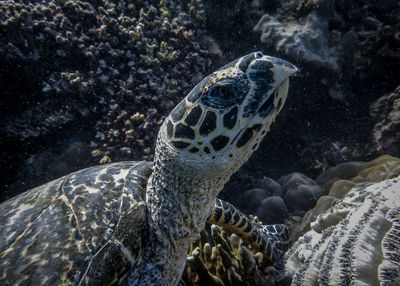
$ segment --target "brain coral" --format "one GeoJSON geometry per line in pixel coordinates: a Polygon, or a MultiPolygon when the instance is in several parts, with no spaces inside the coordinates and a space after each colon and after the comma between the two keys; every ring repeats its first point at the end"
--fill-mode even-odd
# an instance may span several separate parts
{"type": "Polygon", "coordinates": [[[292,285],[400,285],[400,191],[400,177],[387,180],[367,186],[357,185],[341,200],[337,202],[326,212],[318,216],[316,221],[311,224],[311,230],[301,237],[285,255],[286,263],[286,275],[293,276],[292,285]]]}
{"type": "Polygon", "coordinates": [[[200,47],[199,42],[204,22],[204,13],[201,0],[181,1],[117,1],[113,0],[87,1],[68,0],[52,1],[0,1],[0,66],[0,79],[6,102],[1,108],[13,104],[17,108],[24,105],[21,112],[13,113],[8,109],[3,130],[18,140],[28,140],[39,137],[46,138],[45,142],[51,141],[50,134],[56,130],[65,130],[69,126],[95,118],[97,135],[93,135],[92,149],[102,162],[110,161],[105,155],[129,158],[150,154],[154,135],[165,114],[180,98],[186,94],[195,81],[200,80],[210,65],[207,52],[200,47]]]}
{"type": "Polygon", "coordinates": [[[371,184],[394,178],[400,175],[400,159],[389,155],[383,155],[369,162],[349,162],[338,164],[338,165],[327,170],[317,177],[316,181],[320,185],[324,195],[319,198],[315,207],[307,212],[303,217],[299,223],[297,222],[292,225],[290,230],[292,241],[296,241],[298,237],[310,230],[310,225],[317,217],[319,215],[325,212],[337,201],[345,197],[353,187],[371,184]]]}

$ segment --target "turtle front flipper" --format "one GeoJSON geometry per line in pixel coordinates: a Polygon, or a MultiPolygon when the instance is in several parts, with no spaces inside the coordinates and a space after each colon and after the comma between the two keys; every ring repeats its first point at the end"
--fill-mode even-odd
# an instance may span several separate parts
{"type": "Polygon", "coordinates": [[[262,252],[266,258],[268,258],[271,262],[273,264],[279,260],[288,248],[290,243],[288,230],[286,226],[282,224],[270,225],[263,225],[253,222],[244,214],[229,203],[216,198],[216,202],[211,214],[207,220],[208,223],[218,225],[224,229],[232,232],[236,234],[244,241],[248,243],[258,251],[262,252]]]}

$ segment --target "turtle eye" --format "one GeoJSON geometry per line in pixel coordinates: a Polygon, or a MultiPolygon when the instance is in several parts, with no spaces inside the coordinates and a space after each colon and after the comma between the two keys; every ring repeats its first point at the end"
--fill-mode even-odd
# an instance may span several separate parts
{"type": "Polygon", "coordinates": [[[262,58],[263,57],[263,53],[261,52],[256,52],[255,54],[255,58],[258,59],[262,58]]]}
{"type": "Polygon", "coordinates": [[[204,104],[205,104],[213,108],[220,109],[220,110],[225,109],[237,104],[242,101],[245,94],[240,88],[240,87],[234,79],[226,79],[214,84],[208,89],[202,100],[204,104]]]}
{"type": "Polygon", "coordinates": [[[232,88],[232,87],[226,85],[222,85],[214,88],[212,92],[212,96],[217,97],[218,97],[222,100],[229,100],[231,97],[231,99],[235,96],[235,92],[232,88]]]}

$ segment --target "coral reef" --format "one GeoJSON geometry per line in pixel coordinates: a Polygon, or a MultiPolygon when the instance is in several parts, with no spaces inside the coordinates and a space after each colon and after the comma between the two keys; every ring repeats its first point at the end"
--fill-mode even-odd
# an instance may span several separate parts
{"type": "MultiPolygon", "coordinates": [[[[181,282],[182,285],[213,285],[217,286],[230,285],[274,285],[278,273],[275,268],[271,266],[268,259],[263,257],[262,252],[255,253],[251,246],[243,242],[236,234],[232,234],[215,225],[211,225],[211,229],[210,234],[205,231],[202,232],[198,241],[194,242],[189,250],[188,258],[181,282]]],[[[256,222],[257,218],[251,218],[256,222]]]]}
{"type": "Polygon", "coordinates": [[[375,147],[378,152],[389,154],[395,156],[400,156],[400,85],[391,93],[381,97],[371,106],[370,114],[376,123],[372,134],[375,147]]]}
{"type": "Polygon", "coordinates": [[[26,110],[22,115],[18,111],[7,118],[4,128],[9,136],[28,141],[74,124],[96,114],[96,134],[90,147],[99,155],[98,160],[106,162],[116,157],[129,158],[151,155],[155,133],[166,112],[187,93],[194,82],[201,78],[210,65],[207,52],[200,47],[199,41],[204,23],[204,13],[201,0],[183,1],[114,1],[110,0],[94,1],[15,1],[0,2],[0,62],[3,67],[0,72],[3,89],[10,88],[4,92],[7,101],[20,102],[26,110]],[[22,80],[30,91],[22,90],[15,96],[13,88],[22,80]]]}
{"type": "Polygon", "coordinates": [[[316,178],[317,183],[321,186],[324,194],[328,195],[332,195],[337,192],[337,185],[346,183],[350,186],[350,188],[345,188],[344,193],[335,197],[342,198],[350,190],[351,184],[378,182],[400,175],[400,159],[389,155],[383,155],[369,162],[348,162],[340,164],[327,170],[316,178]]]}
{"type": "Polygon", "coordinates": [[[353,187],[366,185],[379,182],[396,177],[400,175],[400,159],[387,155],[383,155],[369,162],[349,162],[343,163],[329,169],[317,177],[316,181],[321,187],[323,195],[318,200],[314,208],[310,210],[302,217],[300,221],[291,222],[290,232],[292,241],[294,241],[306,232],[310,230],[312,222],[316,220],[317,216],[325,212],[339,200],[347,196],[350,191],[353,187]]]}
{"type": "Polygon", "coordinates": [[[247,213],[252,213],[258,217],[263,223],[267,224],[271,224],[284,223],[284,221],[288,216],[288,210],[285,202],[283,198],[283,190],[281,186],[275,181],[269,178],[264,177],[259,184],[264,188],[257,188],[248,190],[243,193],[243,199],[246,203],[244,208],[247,213]]]}
{"type": "Polygon", "coordinates": [[[399,237],[400,225],[400,176],[365,187],[362,183],[353,187],[343,200],[337,202],[327,211],[317,217],[316,221],[311,224],[311,230],[301,237],[297,241],[285,255],[286,262],[285,267],[286,275],[293,276],[292,285],[400,285],[399,257],[400,241],[399,237]]]}
{"type": "Polygon", "coordinates": [[[294,90],[282,115],[285,120],[280,120],[260,147],[258,153],[252,164],[244,167],[257,177],[267,174],[272,177],[277,178],[289,172],[300,171],[310,177],[314,177],[329,168],[345,161],[361,160],[366,161],[374,157],[369,148],[372,123],[368,114],[369,104],[398,85],[398,75],[400,71],[398,45],[399,47],[400,15],[398,3],[392,0],[383,3],[367,0],[360,0],[349,2],[338,0],[331,1],[327,0],[237,1],[212,1],[205,3],[206,16],[211,9],[210,30],[226,55],[234,53],[244,47],[251,49],[261,49],[270,54],[277,54],[298,63],[301,70],[293,80],[299,88],[294,90]],[[259,18],[258,24],[253,26],[255,33],[242,30],[259,18]],[[300,118],[303,124],[291,124],[300,118]],[[254,40],[248,34],[256,35],[258,39],[254,40]],[[242,15],[242,10],[246,9],[247,17],[242,15]],[[269,164],[264,164],[267,157],[269,164]]]}
{"type": "Polygon", "coordinates": [[[294,241],[301,235],[310,229],[310,223],[315,220],[317,216],[329,209],[336,201],[345,197],[352,187],[360,183],[369,184],[392,178],[400,175],[400,159],[389,155],[383,155],[368,162],[357,161],[341,163],[328,169],[317,177],[315,181],[300,173],[293,173],[283,176],[276,181],[270,178],[264,177],[258,180],[254,180],[247,183],[256,187],[256,188],[245,191],[242,195],[238,194],[238,198],[232,200],[233,204],[246,213],[255,215],[265,224],[273,224],[284,223],[290,226],[291,240],[294,241]]]}
{"type": "MultiPolygon", "coordinates": [[[[308,15],[302,15],[306,18],[301,22],[297,22],[292,18],[287,19],[282,17],[282,21],[276,17],[267,14],[262,17],[254,28],[255,31],[262,33],[261,38],[261,42],[273,47],[279,52],[283,53],[294,59],[298,58],[316,65],[320,67],[327,67],[333,70],[338,70],[342,59],[339,47],[330,45],[328,36],[327,21],[324,20],[330,8],[329,5],[325,5],[314,10],[311,6],[308,15]]],[[[297,3],[305,1],[297,1],[297,3]]]]}
{"type": "MultiPolygon", "coordinates": [[[[286,122],[300,118],[307,123],[295,129],[288,123],[282,123],[288,135],[282,135],[282,139],[288,137],[293,138],[290,143],[291,148],[284,153],[292,155],[285,160],[291,160],[291,165],[297,166],[289,171],[300,170],[309,176],[314,176],[332,166],[345,161],[370,160],[370,133],[374,123],[370,118],[368,112],[370,103],[393,89],[399,84],[398,76],[400,69],[400,55],[398,47],[400,43],[400,7],[395,0],[380,2],[365,0],[350,1],[332,0],[282,0],[276,9],[267,11],[252,29],[260,35],[260,41],[264,49],[290,59],[301,67],[302,72],[297,75],[302,78],[297,84],[307,89],[307,97],[301,89],[292,98],[292,107],[288,106],[287,111],[292,108],[289,118],[286,122]]],[[[384,138],[390,140],[391,134],[384,138]]]]}
{"type": "Polygon", "coordinates": [[[315,176],[328,169],[341,163],[363,159],[364,160],[368,160],[369,151],[367,146],[362,144],[354,139],[346,140],[347,142],[333,141],[329,139],[320,139],[313,136],[312,138],[307,138],[306,147],[304,148],[298,153],[299,157],[298,163],[303,169],[308,165],[314,170],[315,176]]]}
{"type": "Polygon", "coordinates": [[[262,33],[261,42],[281,53],[285,54],[293,59],[297,59],[336,72],[342,72],[347,67],[352,67],[352,71],[362,78],[366,76],[372,65],[379,62],[383,58],[395,60],[400,58],[400,53],[396,47],[399,43],[400,24],[399,7],[395,1],[389,1],[379,4],[372,1],[361,0],[351,4],[344,1],[314,0],[299,0],[295,1],[281,1],[281,5],[273,16],[269,14],[264,15],[253,29],[262,33]]]}
{"type": "Polygon", "coordinates": [[[270,178],[264,176],[260,181],[259,179],[259,184],[262,185],[265,190],[266,194],[269,196],[283,196],[284,190],[280,184],[276,181],[270,178]]]}

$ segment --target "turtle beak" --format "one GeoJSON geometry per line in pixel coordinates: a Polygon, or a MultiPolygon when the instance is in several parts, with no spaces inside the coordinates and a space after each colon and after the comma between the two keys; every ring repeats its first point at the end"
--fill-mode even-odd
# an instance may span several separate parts
{"type": "Polygon", "coordinates": [[[273,80],[275,87],[276,88],[280,86],[283,82],[298,71],[298,68],[294,65],[289,62],[279,58],[268,56],[264,56],[265,60],[270,62],[273,66],[269,69],[273,72],[273,80]]]}
{"type": "Polygon", "coordinates": [[[249,77],[253,82],[254,90],[253,103],[258,102],[257,114],[261,117],[265,118],[272,113],[274,117],[280,111],[286,99],[288,91],[289,81],[289,77],[295,74],[299,70],[296,66],[282,59],[265,55],[261,55],[261,53],[257,53],[256,59],[249,65],[248,70],[249,77]]]}
{"type": "Polygon", "coordinates": [[[282,109],[287,97],[289,85],[289,77],[295,74],[299,70],[296,66],[282,59],[272,57],[273,68],[272,69],[274,73],[274,80],[279,83],[276,90],[273,100],[274,109],[276,110],[277,115],[282,109]]]}

